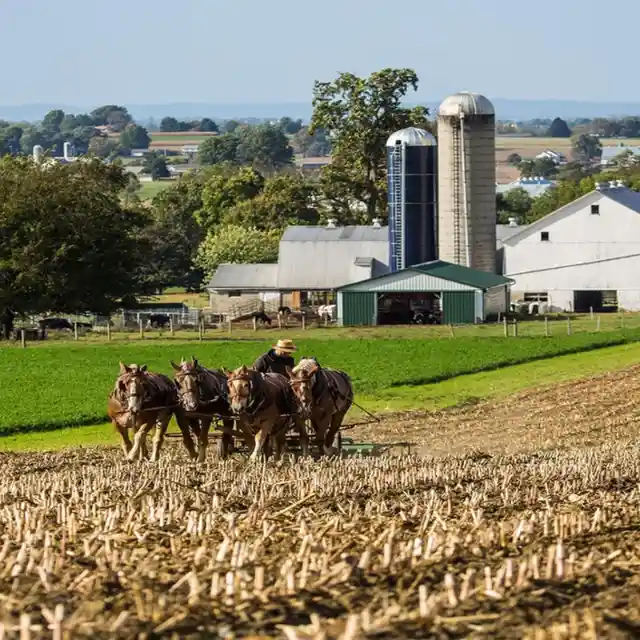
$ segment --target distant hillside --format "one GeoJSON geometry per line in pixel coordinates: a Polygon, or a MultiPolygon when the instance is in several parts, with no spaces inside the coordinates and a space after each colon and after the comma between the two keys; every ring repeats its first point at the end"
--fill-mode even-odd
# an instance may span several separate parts
{"type": "MultiPolygon", "coordinates": [[[[166,115],[178,118],[196,118],[209,117],[221,119],[275,119],[285,116],[307,120],[311,117],[311,103],[294,103],[232,104],[177,103],[140,105],[132,104],[126,106],[137,120],[159,120],[166,115]]],[[[617,117],[628,115],[640,115],[640,103],[588,102],[565,100],[519,100],[492,98],[499,120],[527,120],[535,118],[550,118],[554,117],[569,118],[617,117]]],[[[0,106],[0,119],[15,121],[33,121],[42,119],[47,112],[53,109],[62,109],[66,112],[75,113],[86,113],[96,106],[84,106],[56,104],[27,104],[14,106],[0,106]]],[[[434,114],[439,103],[428,100],[425,104],[434,114]]]]}

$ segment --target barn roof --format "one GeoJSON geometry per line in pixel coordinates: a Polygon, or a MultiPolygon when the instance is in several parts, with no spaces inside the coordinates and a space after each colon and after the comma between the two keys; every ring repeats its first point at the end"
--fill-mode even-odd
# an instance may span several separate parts
{"type": "Polygon", "coordinates": [[[220,290],[224,289],[237,290],[277,290],[278,270],[278,264],[220,264],[216,270],[207,286],[208,290],[220,290]]]}
{"type": "Polygon", "coordinates": [[[371,225],[367,226],[363,225],[353,225],[349,226],[336,227],[320,226],[290,226],[286,228],[280,242],[342,242],[346,241],[361,242],[382,242],[387,243],[389,238],[387,225],[377,228],[371,225]]]}

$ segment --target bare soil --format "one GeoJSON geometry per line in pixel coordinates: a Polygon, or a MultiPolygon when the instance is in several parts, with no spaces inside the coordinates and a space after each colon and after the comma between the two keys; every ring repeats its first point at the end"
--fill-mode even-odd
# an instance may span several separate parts
{"type": "Polygon", "coordinates": [[[414,440],[425,455],[249,465],[242,458],[219,463],[210,452],[208,465],[192,466],[177,442],[168,443],[160,463],[124,463],[119,449],[76,450],[53,454],[2,454],[0,458],[0,620],[5,622],[5,637],[286,638],[637,638],[640,628],[640,450],[635,422],[639,406],[640,368],[519,394],[504,401],[484,402],[434,414],[399,415],[375,426],[353,429],[354,438],[379,441],[414,440]]]}

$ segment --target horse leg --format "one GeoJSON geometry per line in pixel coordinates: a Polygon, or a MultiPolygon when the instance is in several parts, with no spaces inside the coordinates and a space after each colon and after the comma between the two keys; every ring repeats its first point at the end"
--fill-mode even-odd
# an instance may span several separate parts
{"type": "Polygon", "coordinates": [[[342,424],[346,411],[341,411],[332,416],[330,425],[326,433],[324,443],[324,447],[326,455],[336,455],[340,452],[333,446],[335,438],[342,424]]]}
{"type": "Polygon", "coordinates": [[[133,461],[137,459],[142,459],[143,453],[146,453],[146,441],[147,435],[153,425],[149,420],[141,425],[135,433],[133,446],[129,452],[127,458],[129,461],[133,461]]]}
{"type": "Polygon", "coordinates": [[[200,431],[198,441],[198,454],[197,463],[204,463],[206,459],[206,451],[208,444],[208,440],[209,430],[212,422],[212,418],[203,418],[200,422],[200,431]]]}
{"type": "Polygon", "coordinates": [[[176,411],[175,413],[176,421],[181,432],[184,445],[190,458],[193,460],[197,457],[193,441],[191,436],[190,423],[191,422],[182,411],[176,411]]]}
{"type": "Polygon", "coordinates": [[[112,422],[119,434],[121,439],[121,445],[125,458],[132,447],[132,444],[128,434],[128,429],[119,425],[116,420],[112,420],[112,422]]]}
{"type": "Polygon", "coordinates": [[[249,460],[254,461],[263,455],[263,448],[269,434],[265,426],[260,426],[254,438],[254,448],[252,453],[249,460]]]}
{"type": "Polygon", "coordinates": [[[306,427],[305,420],[298,416],[295,416],[293,419],[296,430],[299,436],[301,451],[301,457],[309,457],[309,439],[306,427]]]}
{"type": "Polygon", "coordinates": [[[234,442],[233,438],[234,420],[224,419],[222,421],[223,427],[221,439],[222,444],[220,450],[220,456],[222,459],[226,458],[229,454],[233,452],[233,446],[234,442]]]}
{"type": "Polygon", "coordinates": [[[158,460],[160,451],[164,438],[167,429],[171,418],[171,412],[165,413],[159,415],[156,422],[156,430],[154,435],[151,459],[152,463],[158,460]]]}

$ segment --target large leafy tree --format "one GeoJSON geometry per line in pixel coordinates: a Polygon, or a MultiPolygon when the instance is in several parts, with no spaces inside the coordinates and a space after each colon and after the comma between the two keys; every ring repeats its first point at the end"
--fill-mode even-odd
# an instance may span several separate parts
{"type": "Polygon", "coordinates": [[[280,169],[291,164],[293,159],[293,150],[285,133],[280,126],[264,124],[244,128],[238,133],[239,143],[236,154],[236,163],[244,165],[251,165],[262,170],[270,171],[280,169]]]}
{"type": "Polygon", "coordinates": [[[313,115],[309,131],[312,136],[321,127],[332,140],[332,164],[323,169],[322,184],[326,196],[338,214],[349,217],[353,202],[362,204],[367,220],[386,215],[386,140],[392,132],[410,126],[427,127],[428,110],[423,107],[409,108],[402,106],[402,100],[410,90],[417,90],[418,78],[414,70],[387,68],[363,78],[350,73],[341,73],[334,82],[315,82],[313,92],[313,115]]]}
{"type": "Polygon", "coordinates": [[[107,165],[96,159],[67,165],[51,164],[37,165],[29,158],[4,157],[0,162],[0,310],[9,308],[19,313],[95,311],[106,312],[112,310],[123,296],[145,294],[145,287],[140,278],[139,266],[147,259],[149,247],[139,234],[148,223],[144,212],[124,209],[121,194],[127,183],[127,173],[118,165],[107,165]]]}
{"type": "Polygon", "coordinates": [[[149,147],[151,140],[146,128],[136,124],[129,124],[124,129],[120,135],[120,144],[127,149],[146,149],[149,147]]]}
{"type": "Polygon", "coordinates": [[[279,242],[282,232],[277,229],[266,231],[234,225],[221,226],[208,234],[198,250],[197,263],[209,278],[221,263],[273,263],[277,261],[278,257],[279,242]]]}

